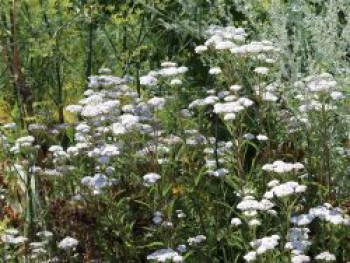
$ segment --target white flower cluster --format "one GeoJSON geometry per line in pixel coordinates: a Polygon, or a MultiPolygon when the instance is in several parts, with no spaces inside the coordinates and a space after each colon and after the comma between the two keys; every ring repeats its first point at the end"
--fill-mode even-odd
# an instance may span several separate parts
{"type": "Polygon", "coordinates": [[[159,211],[155,211],[153,215],[153,217],[152,222],[157,225],[161,224],[163,221],[163,216],[161,212],[159,211]]]}
{"type": "Polygon", "coordinates": [[[261,134],[255,135],[251,133],[247,133],[243,135],[243,138],[247,140],[251,140],[256,139],[259,141],[267,141],[268,139],[269,138],[265,135],[261,134]]]}
{"type": "Polygon", "coordinates": [[[290,228],[289,232],[285,246],[285,249],[290,250],[295,255],[299,255],[304,253],[311,244],[310,240],[309,242],[308,240],[309,238],[308,233],[311,231],[307,228],[300,228],[292,227],[294,228],[290,228]]]}
{"type": "Polygon", "coordinates": [[[47,168],[45,169],[41,171],[40,170],[40,174],[49,178],[55,178],[62,177],[65,175],[62,172],[57,169],[53,169],[47,168]]]}
{"type": "Polygon", "coordinates": [[[53,154],[54,160],[53,162],[56,163],[58,163],[65,160],[66,159],[70,157],[70,155],[65,151],[64,150],[60,145],[53,145],[47,150],[53,154]]]}
{"type": "Polygon", "coordinates": [[[271,236],[267,236],[257,240],[250,242],[250,244],[255,250],[257,254],[263,254],[269,251],[274,249],[278,246],[280,237],[279,235],[273,235],[271,236]]]}
{"type": "MultiPolygon", "coordinates": [[[[221,102],[214,104],[214,112],[218,114],[220,114],[222,113],[226,115],[223,117],[227,119],[229,115],[226,114],[233,114],[238,113],[249,107],[255,103],[251,100],[247,98],[243,97],[242,97],[235,101],[226,102],[222,103],[219,103],[221,102]]],[[[231,119],[235,119],[232,117],[228,118],[231,119]]]]}
{"type": "Polygon", "coordinates": [[[207,146],[206,149],[205,147],[203,152],[205,155],[204,157],[205,161],[205,165],[207,169],[208,169],[207,174],[215,177],[219,177],[224,176],[229,174],[229,170],[226,168],[221,166],[225,166],[229,161],[230,160],[228,156],[232,150],[233,145],[231,141],[226,142],[224,141],[218,141],[217,144],[217,148],[215,148],[215,141],[216,141],[214,137],[210,137],[205,141],[207,146]],[[216,161],[216,153],[218,158],[216,161]],[[216,167],[219,166],[220,168],[216,167]]]}
{"type": "Polygon", "coordinates": [[[158,71],[158,75],[165,77],[175,76],[177,75],[186,73],[188,70],[188,68],[184,66],[176,67],[178,66],[169,66],[171,67],[166,67],[161,69],[158,71]]]}
{"type": "Polygon", "coordinates": [[[147,186],[151,186],[156,183],[160,178],[161,180],[161,176],[159,174],[155,173],[147,173],[147,174],[143,176],[144,185],[147,186]]]}
{"type": "Polygon", "coordinates": [[[303,104],[298,108],[300,112],[302,115],[301,116],[297,116],[300,120],[306,123],[309,121],[305,115],[305,114],[311,111],[320,111],[324,109],[326,111],[336,110],[337,108],[337,106],[329,104],[330,103],[323,103],[319,101],[315,100],[306,100],[308,101],[303,101],[303,104]]]}
{"type": "Polygon", "coordinates": [[[138,116],[136,116],[127,113],[120,116],[119,116],[117,120],[118,122],[112,124],[111,129],[114,135],[124,134],[130,132],[134,129],[138,128],[138,126],[140,119],[138,116]]]}
{"type": "Polygon", "coordinates": [[[99,74],[110,74],[112,72],[111,69],[110,69],[106,67],[101,67],[98,71],[99,74]]]}
{"type": "Polygon", "coordinates": [[[10,229],[6,229],[4,234],[2,234],[0,238],[3,243],[6,244],[17,245],[21,245],[25,244],[28,240],[26,237],[19,235],[19,231],[16,229],[8,228],[10,229]]]}
{"type": "Polygon", "coordinates": [[[220,68],[221,67],[212,67],[214,68],[210,68],[209,73],[209,74],[214,75],[220,74],[222,71],[220,68]]]}
{"type": "Polygon", "coordinates": [[[80,101],[80,103],[84,104],[84,106],[81,111],[81,114],[83,117],[90,118],[98,117],[103,115],[112,114],[110,113],[118,114],[119,112],[117,109],[120,103],[118,100],[104,100],[103,95],[99,94],[94,94],[80,101]]]}
{"type": "Polygon", "coordinates": [[[102,86],[105,87],[107,87],[115,85],[119,85],[124,83],[128,80],[126,78],[122,78],[110,75],[105,75],[101,74],[101,75],[94,76],[90,76],[89,79],[89,85],[88,83],[89,88],[97,89],[98,88],[102,86]]]}
{"type": "Polygon", "coordinates": [[[298,226],[302,226],[310,224],[313,220],[317,218],[325,221],[335,225],[350,225],[350,217],[346,215],[342,209],[338,208],[334,208],[330,205],[329,204],[325,204],[325,205],[312,208],[309,211],[309,213],[296,216],[292,217],[291,222],[296,225],[298,226]]]}
{"type": "MultiPolygon", "coordinates": [[[[95,175],[93,177],[87,176],[81,179],[82,184],[92,190],[94,194],[100,194],[104,188],[117,182],[119,180],[107,178],[114,174],[114,168],[109,165],[112,160],[117,156],[121,154],[125,146],[125,142],[122,136],[132,133],[146,134],[150,136],[154,135],[154,127],[147,123],[154,119],[153,109],[158,109],[163,107],[166,99],[158,97],[154,97],[145,102],[138,97],[137,93],[125,84],[130,80],[126,78],[110,78],[98,76],[90,79],[98,89],[84,91],[85,98],[79,101],[79,105],[70,105],[66,109],[79,115],[83,120],[76,124],[74,137],[76,144],[69,147],[66,152],[71,158],[80,158],[84,156],[94,159],[96,164],[92,171],[95,175]]],[[[150,72],[148,76],[155,76],[163,74],[169,75],[171,70],[176,68],[177,72],[183,73],[187,70],[183,67],[176,67],[176,64],[168,62],[163,64],[162,72],[150,72]]],[[[146,185],[151,185],[157,180],[154,176],[146,175],[144,178],[146,185]]],[[[141,150],[137,149],[135,150],[144,156],[149,153],[149,149],[153,149],[155,145],[150,145],[141,150]]],[[[163,146],[159,143],[156,150],[157,152],[163,146]]],[[[63,149],[56,149],[53,153],[59,153],[63,149]]],[[[57,172],[57,168],[51,170],[57,172]]]]}
{"type": "Polygon", "coordinates": [[[261,201],[257,201],[253,196],[245,196],[243,200],[237,204],[237,209],[238,209],[242,211],[266,211],[270,210],[275,206],[270,200],[266,199],[262,199],[261,201]]]}
{"type": "Polygon", "coordinates": [[[257,252],[253,251],[248,252],[247,254],[245,254],[243,258],[246,260],[244,261],[250,262],[255,261],[257,257],[257,252]]]}
{"type": "Polygon", "coordinates": [[[203,135],[198,132],[199,133],[189,134],[189,137],[187,137],[185,143],[187,144],[185,145],[193,146],[204,145],[208,142],[207,141],[204,135],[203,135]]]}
{"type": "Polygon", "coordinates": [[[255,95],[259,96],[264,101],[271,102],[275,102],[277,101],[279,97],[276,95],[277,89],[277,83],[272,83],[268,85],[267,85],[264,83],[257,85],[254,87],[254,91],[255,95]]]}
{"type": "Polygon", "coordinates": [[[290,196],[290,195],[303,193],[305,192],[307,188],[305,185],[301,185],[297,182],[293,181],[290,181],[285,183],[279,184],[276,181],[276,185],[274,186],[268,191],[264,194],[264,198],[268,199],[272,199],[274,197],[279,197],[277,198],[283,197],[290,196]]]}
{"type": "Polygon", "coordinates": [[[297,171],[304,169],[304,165],[298,162],[296,163],[290,163],[277,160],[279,161],[276,161],[271,164],[267,164],[263,165],[262,170],[269,172],[282,173],[286,173],[290,172],[297,171]]]}
{"type": "Polygon", "coordinates": [[[202,235],[198,235],[194,237],[190,237],[187,241],[189,244],[190,245],[192,246],[197,245],[205,241],[206,240],[206,236],[202,235]]]}
{"type": "Polygon", "coordinates": [[[144,75],[146,76],[141,76],[140,79],[140,83],[141,85],[150,86],[156,86],[157,84],[157,78],[151,75],[144,75]]]}
{"type": "Polygon", "coordinates": [[[165,248],[167,249],[162,249],[158,250],[147,256],[147,260],[154,260],[157,262],[166,262],[170,261],[171,262],[178,263],[183,262],[183,257],[177,252],[170,248],[165,248]]]}
{"type": "Polygon", "coordinates": [[[13,130],[17,128],[17,124],[13,122],[9,122],[11,123],[7,123],[3,125],[3,127],[4,129],[13,130]]]}
{"type": "Polygon", "coordinates": [[[232,218],[231,221],[231,225],[236,226],[238,226],[242,224],[242,220],[239,218],[232,218]]]}
{"type": "MultiPolygon", "coordinates": [[[[276,211],[272,210],[274,204],[268,200],[275,196],[280,197],[288,196],[297,193],[302,193],[306,191],[306,186],[293,181],[282,183],[278,180],[272,180],[267,184],[270,189],[264,194],[264,198],[266,198],[259,202],[252,195],[246,195],[241,202],[237,205],[237,209],[244,211],[244,215],[247,217],[257,216],[257,211],[261,210],[276,211]]],[[[291,223],[297,226],[302,226],[310,224],[313,220],[317,218],[336,225],[350,225],[350,217],[343,212],[340,208],[334,208],[329,204],[326,203],[322,206],[311,208],[307,214],[296,215],[291,218],[291,223]]],[[[286,250],[291,250],[291,262],[299,263],[310,262],[311,258],[305,254],[311,244],[309,240],[309,229],[300,227],[291,227],[287,236],[287,241],[284,246],[286,250]]],[[[272,235],[251,242],[250,245],[255,249],[244,255],[245,261],[250,262],[257,260],[258,255],[274,249],[278,246],[280,237],[279,235],[272,235]]],[[[335,255],[325,251],[314,257],[315,260],[336,261],[335,255]]],[[[242,224],[241,218],[232,218],[231,225],[238,226],[242,224]]],[[[249,225],[259,225],[260,221],[256,219],[249,220],[249,225]]],[[[297,169],[302,169],[302,165],[297,165],[297,169]]],[[[292,164],[288,164],[293,168],[289,168],[288,170],[294,169],[292,164]]]]}
{"type": "Polygon", "coordinates": [[[309,211],[309,215],[315,218],[317,218],[325,221],[335,225],[343,225],[350,226],[350,217],[347,215],[345,213],[342,209],[338,207],[334,208],[329,204],[327,203],[322,206],[318,206],[310,209],[309,211]]]}
{"type": "Polygon", "coordinates": [[[314,76],[310,76],[304,79],[304,81],[306,84],[307,89],[312,92],[328,92],[333,91],[337,84],[338,83],[334,80],[332,75],[327,73],[325,73],[318,75],[314,76]]]}
{"type": "Polygon", "coordinates": [[[92,189],[93,190],[93,194],[98,195],[96,194],[101,194],[103,188],[110,186],[117,183],[117,181],[112,179],[107,179],[109,178],[105,175],[100,173],[98,173],[93,176],[94,177],[89,176],[85,176],[85,177],[81,179],[81,184],[92,189]]]}
{"type": "MultiPolygon", "coordinates": [[[[210,26],[206,32],[209,38],[205,41],[204,45],[197,46],[195,49],[195,53],[202,53],[207,51],[211,47],[218,51],[223,51],[228,50],[232,53],[237,55],[256,54],[263,54],[277,51],[279,50],[274,47],[272,42],[266,40],[259,42],[255,41],[245,44],[243,44],[246,39],[247,34],[243,28],[237,28],[230,26],[225,27],[215,26],[210,26]]],[[[264,62],[269,63],[274,62],[274,59],[269,58],[264,55],[264,62]]]]}
{"type": "Polygon", "coordinates": [[[197,107],[200,107],[209,105],[213,105],[220,99],[216,96],[211,95],[203,99],[197,99],[193,101],[189,104],[189,109],[193,109],[197,107]]]}
{"type": "MultiPolygon", "coordinates": [[[[213,48],[216,50],[229,50],[235,54],[245,54],[250,53],[254,55],[259,54],[260,58],[264,57],[265,60],[270,62],[273,61],[264,54],[260,54],[258,53],[264,53],[276,50],[270,41],[252,42],[245,45],[241,45],[245,40],[246,34],[243,28],[211,26],[207,31],[208,37],[203,46],[197,46],[195,50],[197,53],[201,53],[213,48]]],[[[203,99],[196,99],[189,105],[189,109],[210,105],[214,106],[213,112],[221,115],[225,121],[232,121],[236,119],[238,113],[253,105],[254,103],[251,99],[244,97],[238,97],[237,93],[243,88],[239,85],[231,85],[230,90],[233,94],[228,91],[222,91],[215,95],[215,91],[208,91],[209,95],[203,99]]],[[[264,100],[271,101],[276,101],[278,98],[273,93],[272,86],[269,87],[270,91],[264,95],[264,100]]],[[[253,71],[259,74],[265,75],[269,73],[269,68],[265,67],[258,67],[253,71]]],[[[209,69],[209,74],[214,75],[220,74],[222,71],[220,67],[216,66],[209,69]]],[[[260,140],[268,140],[263,135],[260,140]]]]}
{"type": "Polygon", "coordinates": [[[164,107],[166,101],[165,98],[155,97],[154,97],[147,102],[152,108],[156,109],[160,109],[164,107]]]}
{"type": "MultiPolygon", "coordinates": [[[[257,211],[267,211],[268,214],[275,216],[278,215],[276,211],[272,209],[275,205],[267,199],[262,199],[259,203],[254,197],[250,195],[246,195],[243,200],[237,205],[237,209],[244,211],[244,216],[248,218],[248,225],[251,227],[255,227],[261,225],[261,221],[254,217],[258,215],[257,211]]],[[[279,235],[273,235],[271,236],[267,236],[250,242],[250,244],[254,249],[253,251],[249,251],[244,257],[245,261],[250,262],[256,260],[258,255],[263,254],[274,249],[278,246],[280,237],[279,235]]],[[[232,225],[238,226],[242,224],[241,220],[238,218],[234,218],[230,221],[232,225]]],[[[244,194],[248,194],[253,191],[244,191],[243,195],[244,194]]]]}
{"type": "Polygon", "coordinates": [[[30,253],[30,258],[33,260],[40,260],[39,258],[43,256],[48,253],[47,247],[50,242],[50,241],[53,236],[52,232],[48,231],[41,231],[36,233],[36,236],[40,238],[42,240],[38,241],[34,241],[29,243],[30,253]]]}
{"type": "Polygon", "coordinates": [[[216,177],[219,177],[227,175],[229,172],[229,170],[225,168],[218,168],[220,169],[212,170],[208,171],[208,174],[216,177]]]}
{"type": "Polygon", "coordinates": [[[302,254],[297,254],[299,255],[292,255],[291,260],[292,263],[305,263],[310,262],[310,257],[302,254]]]}
{"type": "Polygon", "coordinates": [[[252,55],[257,54],[275,52],[279,50],[275,48],[272,42],[267,40],[264,40],[260,42],[256,41],[253,41],[247,44],[239,46],[234,47],[230,49],[231,53],[239,55],[243,55],[252,54],[252,55]]]}
{"type": "Polygon", "coordinates": [[[9,150],[14,153],[18,153],[21,149],[26,148],[32,147],[35,140],[36,139],[32,136],[24,136],[17,139],[14,146],[9,150]]]}
{"type": "Polygon", "coordinates": [[[37,236],[44,239],[49,239],[53,237],[53,233],[49,231],[45,230],[44,231],[40,231],[36,233],[37,236]]]}
{"type": "Polygon", "coordinates": [[[121,153],[120,152],[121,145],[117,144],[106,144],[108,143],[97,146],[88,151],[87,154],[89,157],[93,157],[97,159],[100,163],[104,163],[108,162],[109,158],[112,157],[117,156],[121,153]],[[101,157],[103,159],[104,157],[105,161],[101,161],[101,157]]]}
{"type": "Polygon", "coordinates": [[[69,105],[66,107],[66,111],[72,113],[77,114],[81,112],[83,108],[81,105],[69,105]]]}
{"type": "Polygon", "coordinates": [[[336,261],[336,259],[335,255],[329,252],[330,251],[325,251],[323,252],[322,252],[314,257],[315,260],[325,261],[327,262],[336,261]]]}
{"type": "Polygon", "coordinates": [[[58,247],[59,248],[63,250],[67,250],[74,249],[78,244],[78,240],[69,236],[66,237],[62,240],[59,242],[58,247]]]}
{"type": "Polygon", "coordinates": [[[301,115],[296,117],[307,122],[307,117],[306,113],[313,111],[319,111],[326,110],[324,111],[336,110],[337,106],[332,102],[346,98],[342,91],[338,91],[337,84],[332,75],[327,73],[322,74],[308,77],[300,81],[295,82],[294,86],[298,93],[295,97],[299,102],[301,104],[298,108],[301,115]]]}
{"type": "Polygon", "coordinates": [[[36,258],[48,252],[47,251],[44,247],[45,245],[45,243],[44,242],[32,242],[28,244],[31,250],[31,259],[38,259],[36,258]]]}
{"type": "Polygon", "coordinates": [[[28,126],[28,131],[35,132],[41,131],[45,131],[47,130],[47,126],[43,124],[39,123],[33,123],[29,125],[28,126]]]}
{"type": "Polygon", "coordinates": [[[253,70],[253,71],[258,74],[263,75],[267,75],[269,71],[269,68],[265,67],[258,67],[253,70]]]}
{"type": "MultiPolygon", "coordinates": [[[[162,68],[160,70],[156,71],[151,71],[146,75],[140,77],[140,84],[146,86],[152,87],[157,86],[158,82],[157,76],[158,77],[173,77],[182,74],[186,73],[189,69],[187,67],[183,66],[178,67],[176,63],[170,62],[164,62],[161,64],[162,68]]],[[[179,85],[182,83],[181,80],[177,79],[173,79],[171,83],[173,85],[179,85]]]]}
{"type": "Polygon", "coordinates": [[[296,225],[298,226],[302,226],[310,224],[313,221],[314,217],[312,215],[308,214],[300,214],[302,215],[295,216],[291,218],[291,222],[296,225]]]}
{"type": "Polygon", "coordinates": [[[195,48],[195,53],[201,53],[207,51],[210,46],[214,47],[217,50],[229,50],[237,46],[237,43],[243,42],[247,35],[243,28],[237,28],[229,26],[225,27],[215,26],[217,25],[211,25],[206,31],[206,33],[209,37],[204,44],[195,48]]]}

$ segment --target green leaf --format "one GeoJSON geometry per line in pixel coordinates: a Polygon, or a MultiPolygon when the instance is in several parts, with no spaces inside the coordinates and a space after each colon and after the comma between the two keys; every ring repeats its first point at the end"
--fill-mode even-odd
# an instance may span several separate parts
{"type": "Polygon", "coordinates": [[[162,190],[162,196],[165,197],[168,193],[172,187],[173,184],[169,184],[169,185],[164,186],[162,190]]]}

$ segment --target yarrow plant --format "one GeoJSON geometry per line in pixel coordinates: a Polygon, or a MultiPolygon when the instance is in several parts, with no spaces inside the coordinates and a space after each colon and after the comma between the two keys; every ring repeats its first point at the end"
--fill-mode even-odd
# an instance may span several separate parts
{"type": "Polygon", "coordinates": [[[1,250],[7,259],[30,259],[34,262],[163,262],[273,262],[350,261],[349,233],[350,227],[347,167],[348,149],[341,125],[350,119],[343,117],[347,96],[333,75],[322,73],[290,82],[279,77],[278,64],[283,52],[273,40],[255,41],[243,27],[211,25],[205,32],[203,42],[194,48],[193,53],[203,65],[203,76],[207,81],[204,87],[192,87],[195,76],[191,76],[191,68],[171,61],[163,62],[134,81],[130,76],[115,77],[107,67],[100,69],[99,74],[91,77],[82,98],[64,109],[72,118],[72,123],[54,126],[37,123],[28,127],[27,131],[17,131],[17,126],[11,122],[1,127],[2,158],[6,166],[3,170],[7,183],[0,193],[0,198],[11,217],[1,229],[1,250]],[[19,191],[12,192],[15,183],[19,191]]]}

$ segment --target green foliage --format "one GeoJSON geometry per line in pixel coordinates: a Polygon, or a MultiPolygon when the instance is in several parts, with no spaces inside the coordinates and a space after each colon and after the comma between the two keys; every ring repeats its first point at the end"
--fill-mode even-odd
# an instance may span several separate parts
{"type": "Polygon", "coordinates": [[[186,251],[177,252],[179,262],[244,262],[249,252],[258,252],[256,262],[290,262],[293,254],[288,248],[296,227],[302,232],[306,246],[301,252],[315,260],[316,255],[329,250],[341,262],[350,261],[349,232],[349,100],[350,5],[347,1],[217,0],[97,0],[15,0],[2,2],[0,13],[0,122],[5,123],[12,121],[18,124],[1,126],[0,181],[0,252],[3,257],[18,262],[45,262],[56,257],[59,262],[144,262],[153,251],[187,245],[186,251]],[[245,27],[244,36],[237,34],[230,49],[215,47],[215,37],[203,53],[195,50],[208,39],[208,27],[218,25],[217,31],[228,33],[226,26],[245,27]],[[250,242],[277,234],[279,243],[271,250],[261,251],[250,242]],[[270,195],[275,184],[288,190],[291,181],[301,189],[285,196],[270,195]],[[60,242],[66,237],[73,237],[79,243],[66,250],[60,242]],[[162,73],[164,60],[176,62],[167,74],[162,73]],[[309,92],[314,80],[321,80],[321,91],[309,92]],[[304,224],[314,208],[329,215],[312,215],[312,222],[304,224]],[[157,85],[144,85],[144,78],[157,78],[157,85]],[[260,206],[271,201],[274,205],[268,209],[253,206],[258,199],[260,206]],[[248,200],[253,202],[252,208],[242,209],[238,206],[248,200]],[[144,176],[150,173],[157,176],[155,182],[147,182],[144,176]],[[43,230],[51,231],[52,236],[36,235],[43,230]],[[172,73],[181,66],[187,66],[181,74],[172,73]],[[113,84],[94,84],[96,79],[102,82],[112,80],[113,84]],[[24,92],[31,92],[32,100],[25,100],[24,92]],[[277,168],[270,168],[276,160],[283,161],[277,168]],[[70,111],[65,107],[74,104],[76,108],[70,111]],[[11,233],[11,227],[18,229],[19,233],[11,233]],[[79,105],[85,110],[84,114],[78,109],[79,105]],[[19,47],[16,55],[15,44],[19,47]]]}

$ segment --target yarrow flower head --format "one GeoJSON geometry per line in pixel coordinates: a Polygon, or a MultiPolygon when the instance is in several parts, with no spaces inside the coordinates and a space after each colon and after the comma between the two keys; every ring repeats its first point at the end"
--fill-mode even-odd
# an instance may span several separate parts
{"type": "Polygon", "coordinates": [[[255,249],[258,254],[262,254],[267,252],[267,251],[275,249],[275,247],[277,247],[279,243],[280,236],[276,235],[271,235],[273,236],[269,236],[261,238],[251,242],[250,245],[255,249]]]}
{"type": "Polygon", "coordinates": [[[250,262],[255,261],[257,257],[257,252],[253,251],[248,252],[246,255],[244,255],[243,259],[244,257],[245,261],[250,262]]]}
{"type": "Polygon", "coordinates": [[[265,67],[258,67],[254,69],[254,72],[262,75],[267,75],[269,71],[269,69],[265,67]]]}
{"type": "Polygon", "coordinates": [[[205,241],[206,240],[206,236],[202,235],[197,235],[197,236],[189,238],[187,241],[188,241],[189,245],[191,245],[191,246],[199,244],[205,241]]]}
{"type": "Polygon", "coordinates": [[[165,103],[165,99],[163,98],[158,97],[154,97],[148,101],[148,104],[154,108],[156,109],[160,109],[164,107],[165,103]]]}
{"type": "Polygon", "coordinates": [[[220,74],[222,71],[219,67],[212,67],[214,68],[210,68],[209,73],[209,74],[214,75],[220,74]]]}
{"type": "Polygon", "coordinates": [[[157,84],[157,78],[153,76],[147,75],[145,76],[140,77],[140,83],[141,85],[150,86],[156,86],[157,84]]]}
{"type": "Polygon", "coordinates": [[[310,257],[305,255],[293,255],[291,259],[291,262],[294,263],[305,263],[310,262],[310,257]]]}
{"type": "Polygon", "coordinates": [[[162,249],[158,250],[147,256],[147,260],[154,260],[157,262],[166,262],[169,260],[173,261],[174,262],[182,262],[182,258],[177,252],[170,248],[165,248],[167,249],[162,249]]]}
{"type": "Polygon", "coordinates": [[[279,197],[284,197],[292,195],[292,194],[296,194],[305,192],[307,187],[304,185],[300,185],[299,183],[292,181],[291,181],[281,184],[275,186],[270,190],[265,193],[264,196],[266,199],[270,199],[274,197],[275,196],[281,198],[279,197]]]}
{"type": "Polygon", "coordinates": [[[290,228],[286,244],[285,245],[285,249],[290,250],[294,254],[298,255],[299,254],[303,254],[311,244],[311,242],[307,240],[309,239],[308,233],[311,231],[307,228],[303,228],[293,227],[294,228],[290,228]]]}
{"type": "Polygon", "coordinates": [[[265,164],[262,168],[262,170],[269,172],[281,173],[285,173],[294,171],[298,171],[302,169],[304,169],[304,165],[300,163],[291,163],[280,161],[276,161],[271,164],[265,164]]]}
{"type": "Polygon", "coordinates": [[[257,219],[253,219],[249,221],[248,220],[248,225],[252,227],[259,226],[261,225],[261,221],[257,219]]]}
{"type": "Polygon", "coordinates": [[[16,128],[17,128],[17,124],[13,122],[9,123],[4,124],[3,128],[5,129],[12,130],[16,128]]]}
{"type": "Polygon", "coordinates": [[[266,135],[258,134],[256,137],[257,140],[262,141],[267,141],[268,139],[268,137],[266,135]]]}
{"type": "Polygon", "coordinates": [[[146,186],[150,186],[154,184],[160,179],[161,179],[161,176],[159,174],[155,173],[147,173],[147,174],[143,176],[144,183],[146,186]]]}
{"type": "Polygon", "coordinates": [[[58,246],[60,249],[67,250],[75,248],[78,244],[78,240],[69,236],[66,237],[62,240],[59,242],[58,246]]]}
{"type": "Polygon", "coordinates": [[[238,226],[242,224],[242,222],[240,218],[232,218],[231,221],[231,225],[238,226]]]}
{"type": "Polygon", "coordinates": [[[225,168],[221,168],[213,171],[208,171],[208,174],[213,175],[211,176],[219,177],[227,175],[230,172],[225,168]]]}
{"type": "Polygon", "coordinates": [[[183,84],[182,83],[182,81],[180,79],[176,78],[177,79],[172,79],[170,83],[170,84],[175,86],[183,84]]]}
{"type": "Polygon", "coordinates": [[[208,47],[204,45],[199,45],[201,46],[197,46],[195,49],[195,53],[202,53],[208,50],[208,47]]]}
{"type": "Polygon", "coordinates": [[[78,105],[70,105],[66,107],[66,111],[76,114],[80,113],[82,111],[83,107],[84,106],[78,105]]]}
{"type": "Polygon", "coordinates": [[[239,85],[233,85],[229,87],[230,90],[236,92],[242,89],[243,88],[239,85]]]}
{"type": "Polygon", "coordinates": [[[316,260],[320,260],[329,262],[332,261],[336,261],[336,259],[335,255],[327,251],[325,251],[321,253],[316,256],[315,257],[316,260]]]}

